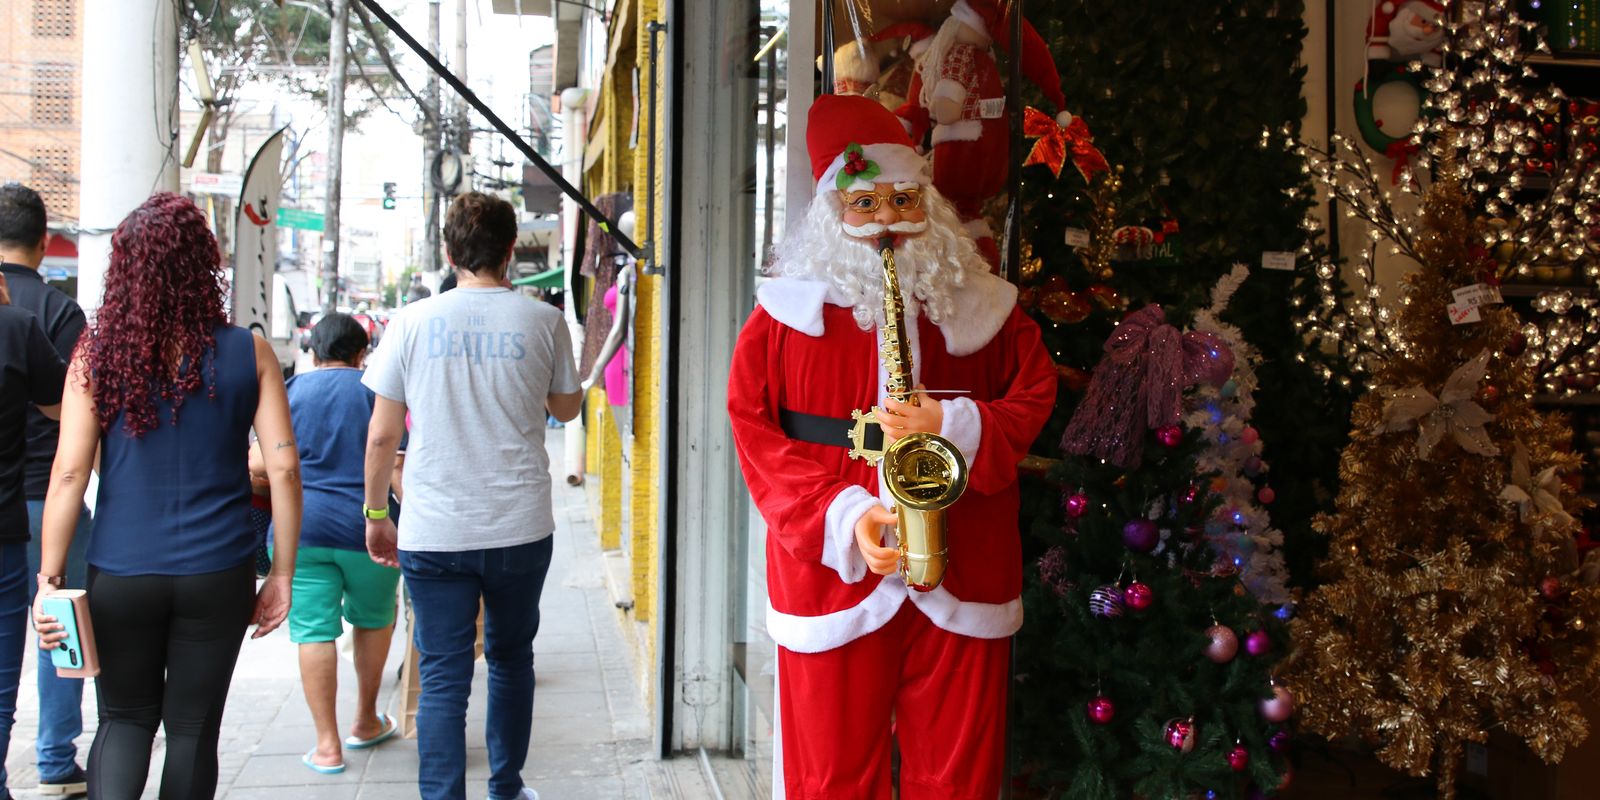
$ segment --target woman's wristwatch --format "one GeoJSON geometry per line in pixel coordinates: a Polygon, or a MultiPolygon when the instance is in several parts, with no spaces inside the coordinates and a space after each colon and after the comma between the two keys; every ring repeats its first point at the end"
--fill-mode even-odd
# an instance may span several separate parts
{"type": "Polygon", "coordinates": [[[47,585],[53,588],[58,589],[63,588],[65,584],[65,575],[60,575],[48,576],[38,572],[36,579],[39,585],[47,585]]]}

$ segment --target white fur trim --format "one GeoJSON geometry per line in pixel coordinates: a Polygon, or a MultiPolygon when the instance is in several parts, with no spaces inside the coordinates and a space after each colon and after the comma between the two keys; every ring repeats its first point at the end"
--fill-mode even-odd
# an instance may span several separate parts
{"type": "MultiPolygon", "coordinates": [[[[880,173],[872,179],[876,182],[891,182],[908,181],[926,184],[929,180],[928,165],[926,159],[911,148],[900,144],[878,143],[864,145],[862,149],[864,157],[878,165],[880,173]]],[[[840,152],[830,164],[817,183],[816,190],[817,194],[837,189],[835,177],[845,164],[844,154],[840,152]]]]}
{"type": "Polygon", "coordinates": [[[988,34],[984,18],[965,0],[957,0],[950,12],[950,17],[975,30],[988,34]]]}
{"type": "Polygon", "coordinates": [[[1057,124],[1063,127],[1070,125],[1074,117],[1069,111],[1062,110],[1057,113],[1054,119],[1057,124]]]}
{"type": "Polygon", "coordinates": [[[975,119],[969,119],[947,124],[934,125],[931,141],[934,146],[948,141],[976,141],[980,139],[982,134],[981,120],[975,119]]]}
{"type": "Polygon", "coordinates": [[[919,60],[923,54],[931,47],[932,37],[926,37],[912,43],[908,51],[909,55],[915,60],[919,60]]]}
{"type": "Polygon", "coordinates": [[[998,639],[1014,635],[1023,623],[1023,608],[1020,597],[998,604],[962,601],[941,585],[929,592],[908,592],[912,601],[937,627],[950,632],[982,639],[998,639]]]}
{"type": "Polygon", "coordinates": [[[878,64],[864,53],[864,45],[857,41],[852,41],[839,46],[835,51],[834,66],[835,79],[843,78],[861,83],[871,83],[879,78],[880,74],[878,64]]]}
{"type": "Polygon", "coordinates": [[[975,240],[986,238],[993,238],[993,233],[986,219],[980,217],[964,222],[963,226],[969,236],[975,240]]]}
{"type": "Polygon", "coordinates": [[[821,563],[837,572],[844,583],[857,583],[867,575],[867,566],[857,544],[855,536],[855,525],[871,507],[879,505],[878,499],[861,486],[851,485],[841,492],[831,501],[825,515],[825,529],[821,563]]]}
{"type": "Polygon", "coordinates": [[[935,86],[933,92],[934,99],[948,100],[959,105],[964,102],[969,93],[965,86],[957,81],[947,78],[942,78],[935,86]]]}
{"type": "Polygon", "coordinates": [[[879,629],[890,621],[905,600],[908,591],[904,583],[894,576],[886,576],[873,591],[856,606],[827,614],[812,616],[792,615],[777,611],[769,602],[767,612],[767,631],[775,643],[797,653],[814,653],[833,649],[879,629]]]}
{"type": "Polygon", "coordinates": [[[989,343],[1008,319],[1016,302],[1018,288],[1004,279],[989,273],[968,273],[965,277],[965,285],[953,291],[954,307],[945,324],[939,325],[945,339],[947,353],[959,357],[973,354],[989,343]]]}
{"type": "Polygon", "coordinates": [[[757,301],[774,319],[790,328],[812,337],[821,337],[824,331],[822,309],[831,288],[826,282],[783,277],[765,280],[756,290],[757,301]]]}
{"type": "Polygon", "coordinates": [[[939,433],[959,449],[969,466],[975,464],[982,435],[982,418],[976,403],[969,398],[961,397],[939,401],[943,411],[943,419],[939,433]]]}

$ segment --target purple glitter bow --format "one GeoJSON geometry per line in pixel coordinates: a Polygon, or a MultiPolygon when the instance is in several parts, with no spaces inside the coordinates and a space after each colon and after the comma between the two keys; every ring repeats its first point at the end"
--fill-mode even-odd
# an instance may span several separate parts
{"type": "Polygon", "coordinates": [[[1125,469],[1141,464],[1145,430],[1178,423],[1182,413],[1181,397],[1186,388],[1202,381],[1221,386],[1233,374],[1234,356],[1218,335],[1201,332],[1182,333],[1166,323],[1163,309],[1153,303],[1126,317],[1104,344],[1104,357],[1095,368],[1085,394],[1064,433],[1060,446],[1070,454],[1096,456],[1125,469]]]}

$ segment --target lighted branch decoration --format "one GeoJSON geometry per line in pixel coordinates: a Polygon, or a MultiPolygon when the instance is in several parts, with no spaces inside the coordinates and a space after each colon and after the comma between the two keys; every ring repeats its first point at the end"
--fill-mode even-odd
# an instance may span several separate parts
{"type": "MultiPolygon", "coordinates": [[[[1458,180],[1480,216],[1473,228],[1482,282],[1531,282],[1538,267],[1570,268],[1581,275],[1583,285],[1544,292],[1534,300],[1535,309],[1545,313],[1523,324],[1526,351],[1521,357],[1534,372],[1537,391],[1584,391],[1600,385],[1600,289],[1600,162],[1575,121],[1563,128],[1561,112],[1569,100],[1558,86],[1540,83],[1526,60],[1531,52],[1548,53],[1550,49],[1509,0],[1489,0],[1478,13],[1462,14],[1448,1],[1443,65],[1432,68],[1415,61],[1407,68],[1422,75],[1423,109],[1409,142],[1419,146],[1416,175],[1407,164],[1393,170],[1377,164],[1357,140],[1335,134],[1325,148],[1294,140],[1289,131],[1263,131],[1261,147],[1281,146],[1297,154],[1346,217],[1361,220],[1367,246],[1355,249],[1353,292],[1340,298],[1340,266],[1326,260],[1315,263],[1321,301],[1300,309],[1300,332],[1349,358],[1358,373],[1370,374],[1379,361],[1408,354],[1409,344],[1393,325],[1394,311],[1386,305],[1372,266],[1379,246],[1416,261],[1417,214],[1414,202],[1397,209],[1398,194],[1418,194],[1421,183],[1450,175],[1458,180]]],[[[1312,257],[1311,240],[1323,229],[1320,220],[1308,215],[1302,257],[1312,257]]],[[[1324,367],[1325,380],[1335,376],[1324,367]]]]}

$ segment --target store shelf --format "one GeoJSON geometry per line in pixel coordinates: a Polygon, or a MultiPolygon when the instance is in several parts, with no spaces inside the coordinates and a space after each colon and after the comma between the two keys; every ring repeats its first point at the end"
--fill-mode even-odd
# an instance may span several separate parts
{"type": "Polygon", "coordinates": [[[1540,406],[1563,407],[1600,407],[1600,394],[1592,393],[1566,395],[1544,394],[1535,395],[1533,399],[1534,404],[1540,406]]]}
{"type": "Polygon", "coordinates": [[[1532,298],[1540,295],[1559,292],[1566,292],[1575,296],[1586,297],[1596,295],[1596,287],[1592,284],[1582,285],[1566,284],[1568,285],[1554,284],[1509,283],[1499,286],[1502,297],[1509,298],[1532,298]]]}
{"type": "Polygon", "coordinates": [[[1551,66],[1594,69],[1600,67],[1600,56],[1592,55],[1574,55],[1570,56],[1556,55],[1533,54],[1526,57],[1526,64],[1537,66],[1551,66]]]}

